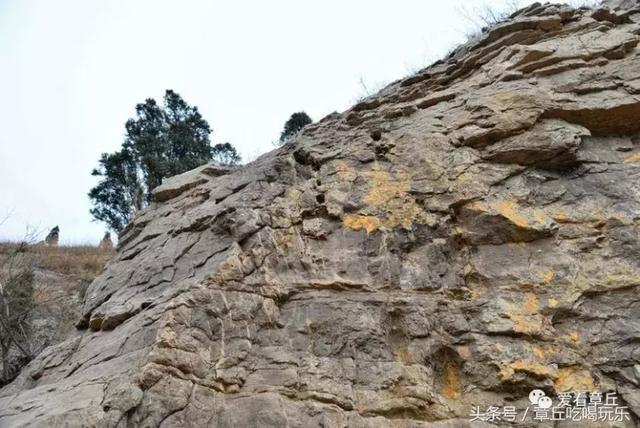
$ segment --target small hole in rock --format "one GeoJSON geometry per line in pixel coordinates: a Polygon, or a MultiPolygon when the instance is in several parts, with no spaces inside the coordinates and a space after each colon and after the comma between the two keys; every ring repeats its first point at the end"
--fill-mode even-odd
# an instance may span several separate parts
{"type": "Polygon", "coordinates": [[[325,202],[325,198],[324,194],[318,194],[316,197],[317,202],[321,204],[323,204],[325,202]]]}
{"type": "Polygon", "coordinates": [[[382,131],[379,130],[375,130],[370,133],[371,137],[374,141],[378,141],[380,140],[382,135],[382,131]]]}

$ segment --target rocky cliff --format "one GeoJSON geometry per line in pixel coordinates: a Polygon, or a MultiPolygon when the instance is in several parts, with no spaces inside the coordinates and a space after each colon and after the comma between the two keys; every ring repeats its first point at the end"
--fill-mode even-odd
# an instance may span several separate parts
{"type": "MultiPolygon", "coordinates": [[[[637,426],[640,413],[640,115],[640,7],[628,0],[593,10],[535,3],[423,71],[394,83],[342,114],[333,114],[308,127],[294,141],[245,167],[229,169],[210,164],[170,180],[155,191],[155,203],[127,227],[120,239],[118,254],[87,290],[77,336],[42,352],[14,382],[0,391],[0,427],[316,427],[370,427],[467,426],[472,406],[529,406],[528,392],[536,387],[553,397],[566,391],[614,391],[631,416],[615,426],[637,426]]],[[[518,426],[546,425],[528,420],[518,426]]],[[[577,426],[554,422],[546,426],[577,426]]]]}

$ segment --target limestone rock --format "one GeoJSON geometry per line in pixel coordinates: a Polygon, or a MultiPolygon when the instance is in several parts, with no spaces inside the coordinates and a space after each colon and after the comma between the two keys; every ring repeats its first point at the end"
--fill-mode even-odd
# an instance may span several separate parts
{"type": "MultiPolygon", "coordinates": [[[[242,168],[226,169],[211,164],[169,180],[155,191],[153,206],[139,214],[120,236],[118,253],[86,293],[77,336],[42,352],[13,383],[0,390],[0,426],[207,427],[420,427],[484,426],[468,419],[473,406],[513,406],[522,412],[529,404],[528,391],[540,388],[553,397],[570,390],[615,391],[630,411],[630,419],[610,426],[639,426],[640,302],[638,291],[640,272],[640,7],[627,0],[609,3],[594,9],[535,3],[416,75],[397,81],[342,114],[333,114],[311,125],[291,142],[242,168]]],[[[530,418],[517,426],[540,426],[530,418]]],[[[496,420],[488,426],[510,425],[496,420]]]]}

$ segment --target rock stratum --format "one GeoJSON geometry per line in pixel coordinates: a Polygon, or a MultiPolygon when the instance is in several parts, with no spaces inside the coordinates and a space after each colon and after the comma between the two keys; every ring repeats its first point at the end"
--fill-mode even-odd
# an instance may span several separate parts
{"type": "Polygon", "coordinates": [[[342,114],[333,114],[308,127],[292,142],[237,170],[210,164],[169,180],[155,191],[155,202],[129,225],[121,236],[117,255],[87,291],[77,335],[42,352],[13,383],[0,390],[0,427],[468,427],[471,405],[527,407],[529,390],[537,387],[552,396],[568,391],[615,391],[632,418],[615,426],[638,426],[640,411],[640,131],[640,7],[634,2],[617,2],[595,9],[533,4],[434,65],[391,85],[342,114]]]}

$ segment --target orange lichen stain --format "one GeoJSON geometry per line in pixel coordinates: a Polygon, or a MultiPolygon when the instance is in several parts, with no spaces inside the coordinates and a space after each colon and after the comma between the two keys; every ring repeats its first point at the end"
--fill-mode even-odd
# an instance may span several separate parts
{"type": "Polygon", "coordinates": [[[394,177],[390,174],[382,169],[379,165],[376,165],[366,174],[370,179],[373,185],[364,199],[364,202],[373,205],[383,205],[395,198],[400,197],[410,189],[410,183],[409,176],[406,172],[400,171],[396,173],[394,177]]]}
{"type": "Polygon", "coordinates": [[[540,224],[545,224],[547,220],[547,216],[545,212],[543,210],[537,209],[533,211],[535,212],[534,213],[533,216],[536,222],[540,224]]]}
{"type": "Polygon", "coordinates": [[[381,169],[377,164],[366,175],[371,181],[371,188],[363,200],[369,207],[381,213],[377,215],[347,215],[343,220],[343,226],[354,230],[365,229],[369,233],[382,227],[391,228],[400,226],[408,230],[414,223],[431,224],[435,222],[433,215],[423,210],[409,194],[410,184],[410,178],[406,172],[400,171],[391,174],[381,169]]]}
{"type": "Polygon", "coordinates": [[[538,299],[534,293],[527,293],[527,294],[523,301],[523,307],[529,312],[533,313],[538,311],[539,307],[538,299]]]}
{"type": "MultiPolygon", "coordinates": [[[[529,228],[529,222],[526,216],[521,211],[517,204],[513,201],[509,200],[502,200],[495,202],[488,202],[478,201],[470,203],[466,207],[472,210],[491,213],[492,212],[497,213],[508,220],[515,225],[522,228],[529,228]]],[[[544,216],[542,218],[544,222],[544,216]]]]}
{"type": "Polygon", "coordinates": [[[555,369],[546,365],[532,361],[526,360],[516,360],[501,368],[500,373],[501,379],[504,381],[512,379],[516,372],[523,372],[532,374],[536,376],[543,377],[556,378],[557,374],[555,369]]]}
{"type": "Polygon", "coordinates": [[[552,281],[555,275],[553,271],[551,270],[549,270],[542,273],[542,278],[545,283],[550,284],[552,281]]]}
{"type": "Polygon", "coordinates": [[[508,219],[517,226],[524,228],[526,228],[530,225],[525,216],[520,213],[516,204],[511,201],[505,200],[497,203],[496,207],[498,212],[503,216],[508,219]]]}
{"type": "Polygon", "coordinates": [[[564,334],[561,338],[565,340],[565,341],[569,341],[574,343],[578,343],[580,340],[580,336],[578,331],[574,330],[565,335],[564,334]]]}
{"type": "Polygon", "coordinates": [[[534,345],[532,346],[532,350],[537,359],[541,359],[545,358],[546,353],[545,352],[543,349],[538,346],[534,345]]]}
{"type": "Polygon", "coordinates": [[[373,216],[355,215],[347,215],[343,220],[343,225],[350,229],[356,230],[365,229],[368,234],[381,227],[381,222],[378,218],[373,216]]]}
{"type": "Polygon", "coordinates": [[[537,313],[540,307],[538,299],[534,293],[528,292],[525,296],[521,304],[504,312],[513,322],[513,330],[517,332],[529,334],[537,334],[542,333],[544,318],[537,313]]]}
{"type": "Polygon", "coordinates": [[[414,222],[422,224],[434,224],[435,221],[433,216],[420,208],[418,204],[412,198],[408,198],[403,201],[396,199],[387,205],[388,215],[387,219],[383,221],[384,225],[391,228],[398,226],[401,226],[406,229],[410,228],[414,222]]]}
{"type": "Polygon", "coordinates": [[[526,314],[518,313],[514,311],[507,311],[506,313],[513,322],[513,330],[520,333],[531,334],[541,334],[543,331],[543,324],[541,316],[526,314]]]}
{"type": "Polygon", "coordinates": [[[549,215],[554,219],[554,220],[560,223],[563,223],[568,221],[568,217],[566,213],[562,210],[558,210],[551,211],[549,215]]]}
{"type": "Polygon", "coordinates": [[[459,369],[455,363],[451,361],[445,362],[442,375],[442,384],[441,393],[445,396],[450,399],[458,399],[460,396],[460,376],[459,369]]]}
{"type": "Polygon", "coordinates": [[[636,151],[636,152],[624,158],[624,163],[640,163],[640,151],[636,151]]]}
{"type": "Polygon", "coordinates": [[[344,181],[354,181],[357,175],[353,168],[349,167],[349,166],[345,161],[341,160],[336,160],[335,165],[336,173],[339,180],[344,181]]]}
{"type": "Polygon", "coordinates": [[[543,360],[548,357],[556,355],[556,348],[552,345],[542,345],[544,346],[536,345],[531,345],[531,349],[534,356],[536,360],[543,360]]]}
{"type": "Polygon", "coordinates": [[[596,387],[591,373],[587,370],[576,366],[568,367],[559,369],[554,383],[555,390],[558,392],[577,391],[595,391],[596,387]]]}
{"type": "Polygon", "coordinates": [[[401,226],[406,229],[410,228],[414,222],[425,224],[432,224],[434,220],[430,214],[426,213],[416,206],[408,204],[406,207],[395,212],[388,213],[386,218],[382,217],[359,215],[347,215],[343,220],[343,226],[350,229],[356,230],[365,229],[368,234],[382,227],[391,228],[401,226]]]}

